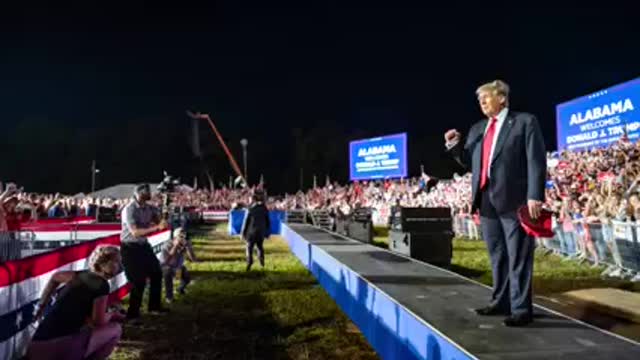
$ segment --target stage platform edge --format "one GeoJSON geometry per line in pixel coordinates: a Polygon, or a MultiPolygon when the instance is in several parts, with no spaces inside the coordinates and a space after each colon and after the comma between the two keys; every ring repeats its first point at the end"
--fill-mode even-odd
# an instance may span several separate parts
{"type": "MultiPolygon", "coordinates": [[[[609,358],[640,359],[640,344],[539,306],[535,308],[548,314],[588,335],[579,334],[584,340],[582,346],[563,346],[555,343],[546,350],[542,343],[540,348],[529,352],[507,351],[488,351],[489,347],[470,347],[452,339],[453,335],[447,336],[448,331],[442,331],[397,299],[355,270],[338,259],[341,253],[352,257],[363,251],[386,252],[391,256],[401,256],[384,249],[361,243],[343,236],[307,225],[283,224],[281,234],[288,244],[292,252],[315,277],[319,283],[360,330],[379,356],[384,359],[524,359],[534,358],[553,359],[597,359],[616,348],[609,358]],[[325,232],[324,239],[311,241],[299,233],[308,232],[325,232]]],[[[454,277],[464,286],[485,292],[489,291],[488,287],[449,271],[415,260],[403,257],[414,265],[424,266],[426,271],[441,272],[450,278],[454,277]]],[[[518,329],[509,341],[523,335],[526,330],[518,329]]],[[[463,340],[475,336],[472,330],[463,340]]],[[[502,332],[511,330],[506,327],[502,332]]],[[[324,237],[319,233],[315,237],[324,237]]],[[[467,324],[472,327],[478,324],[467,324]]],[[[478,340],[486,342],[486,338],[478,340]]]]}
{"type": "Polygon", "coordinates": [[[360,330],[382,359],[477,359],[437,330],[412,313],[386,294],[368,282],[357,273],[341,263],[320,247],[312,244],[297,233],[287,224],[282,223],[282,236],[287,241],[292,252],[315,277],[322,286],[360,330]]]}

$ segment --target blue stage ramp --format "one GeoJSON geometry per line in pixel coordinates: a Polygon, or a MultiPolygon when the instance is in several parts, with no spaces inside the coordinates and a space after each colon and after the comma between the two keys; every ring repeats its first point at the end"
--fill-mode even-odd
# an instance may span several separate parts
{"type": "Polygon", "coordinates": [[[291,250],[313,274],[321,285],[359,328],[382,359],[510,359],[581,359],[640,359],[640,345],[636,343],[540,308],[536,307],[536,321],[527,328],[507,328],[502,325],[503,317],[478,317],[472,309],[486,305],[491,292],[488,288],[448,271],[423,263],[307,225],[282,224],[282,235],[288,243],[291,250]]]}

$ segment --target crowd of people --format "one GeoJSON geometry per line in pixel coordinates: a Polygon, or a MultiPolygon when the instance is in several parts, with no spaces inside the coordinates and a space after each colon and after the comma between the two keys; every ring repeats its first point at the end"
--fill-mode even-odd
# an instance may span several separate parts
{"type": "Polygon", "coordinates": [[[548,177],[546,199],[547,205],[557,213],[579,213],[590,221],[601,219],[615,219],[623,221],[631,221],[640,220],[640,204],[638,200],[637,185],[640,178],[640,143],[632,143],[625,138],[609,147],[580,152],[566,152],[550,154],[548,158],[548,177]]]}
{"type": "MultiPolygon", "coordinates": [[[[613,222],[634,224],[640,220],[640,143],[633,143],[624,137],[611,146],[587,151],[568,151],[549,153],[547,157],[546,207],[553,211],[558,246],[551,244],[551,240],[542,240],[540,244],[571,258],[590,261],[597,267],[604,261],[614,264],[607,269],[607,275],[620,277],[625,270],[621,252],[616,247],[613,234],[613,222]],[[596,227],[602,239],[596,241],[593,234],[596,227]]],[[[126,314],[106,310],[107,281],[119,271],[123,257],[128,278],[134,279],[137,275],[132,264],[140,261],[136,242],[132,240],[122,250],[112,247],[100,247],[91,257],[89,270],[85,272],[65,272],[56,274],[47,289],[67,283],[66,291],[59,296],[63,300],[40,326],[30,349],[34,354],[44,354],[55,349],[74,349],[81,343],[89,342],[85,355],[92,353],[100,357],[112,351],[120,335],[120,327],[115,324],[127,317],[137,319],[145,283],[137,284],[133,311],[126,314]],[[52,325],[69,320],[54,311],[64,311],[64,306],[77,306],[80,297],[92,300],[84,303],[82,314],[88,316],[95,327],[93,331],[87,330],[84,319],[79,319],[69,326],[52,325]]],[[[267,208],[281,210],[319,210],[338,211],[347,214],[358,208],[371,208],[377,214],[388,214],[391,206],[420,207],[450,207],[454,216],[472,219],[471,208],[471,174],[456,175],[450,180],[436,180],[423,173],[419,178],[354,182],[347,185],[327,181],[324,186],[316,186],[308,190],[282,196],[266,196],[267,208]]],[[[21,223],[40,219],[84,216],[95,217],[102,211],[127,214],[131,211],[131,198],[124,199],[63,196],[59,194],[45,194],[27,193],[10,182],[0,188],[0,241],[7,241],[13,232],[19,231],[21,223]]],[[[224,188],[212,190],[200,189],[172,194],[171,202],[178,207],[188,207],[203,210],[228,210],[247,206],[256,192],[263,191],[258,187],[224,188]]],[[[163,277],[169,301],[173,293],[173,279],[177,270],[185,271],[183,258],[175,258],[175,253],[184,248],[185,242],[181,236],[162,249],[166,259],[172,259],[152,274],[141,274],[155,280],[152,284],[155,302],[150,304],[150,310],[162,309],[158,303],[160,282],[163,277]]],[[[152,206],[160,207],[164,200],[163,194],[149,194],[147,202],[152,206]]],[[[132,239],[143,238],[139,229],[132,227],[132,239]]],[[[42,301],[43,307],[49,300],[51,291],[45,290],[42,301]]],[[[144,258],[156,259],[150,249],[145,249],[144,258]]],[[[188,282],[187,275],[178,290],[182,293],[188,282]]]]}
{"type": "MultiPolygon", "coordinates": [[[[579,152],[566,151],[548,154],[548,177],[546,193],[546,206],[558,214],[591,222],[612,219],[623,221],[640,221],[640,143],[632,143],[626,137],[609,147],[579,152]]],[[[471,174],[455,175],[452,179],[436,181],[423,173],[420,177],[396,180],[362,181],[344,185],[328,181],[324,185],[282,196],[269,196],[266,203],[269,208],[281,210],[305,209],[310,210],[322,209],[326,210],[339,209],[346,213],[357,207],[368,207],[380,211],[398,203],[408,207],[424,207],[439,206],[450,207],[454,214],[470,215],[471,174]]],[[[100,209],[112,209],[120,212],[129,199],[77,197],[48,194],[26,193],[14,187],[3,201],[5,209],[10,209],[7,222],[11,223],[15,216],[19,221],[76,216],[95,216],[100,209]]],[[[228,210],[248,204],[257,187],[229,188],[224,187],[216,190],[201,189],[173,194],[171,203],[180,207],[191,207],[203,210],[228,210]]],[[[149,202],[159,207],[162,201],[161,195],[156,193],[149,202]]]]}
{"type": "MultiPolygon", "coordinates": [[[[623,137],[609,147],[583,151],[566,151],[547,154],[548,180],[546,186],[546,206],[556,214],[555,223],[566,233],[575,233],[578,258],[588,258],[598,265],[603,255],[589,238],[589,226],[604,226],[605,238],[611,237],[611,230],[607,227],[613,221],[635,222],[640,219],[640,143],[634,143],[623,137]]],[[[462,175],[455,174],[451,180],[436,180],[423,173],[420,177],[404,179],[353,182],[345,185],[327,180],[323,186],[316,186],[308,190],[280,196],[267,196],[266,205],[271,209],[288,211],[297,209],[338,211],[347,214],[360,207],[372,208],[380,223],[385,223],[391,207],[397,205],[408,207],[450,207],[454,215],[471,217],[471,177],[469,173],[462,175]]],[[[59,194],[27,193],[10,183],[4,189],[0,188],[2,199],[0,210],[0,232],[18,231],[21,222],[46,218],[85,216],[95,217],[97,213],[109,211],[119,215],[129,199],[63,196],[59,194]]],[[[179,207],[188,207],[199,210],[216,210],[225,211],[246,206],[254,192],[262,189],[260,185],[253,187],[200,189],[172,194],[172,203],[179,207]]],[[[155,193],[149,202],[157,207],[163,203],[163,195],[155,193]]]]}

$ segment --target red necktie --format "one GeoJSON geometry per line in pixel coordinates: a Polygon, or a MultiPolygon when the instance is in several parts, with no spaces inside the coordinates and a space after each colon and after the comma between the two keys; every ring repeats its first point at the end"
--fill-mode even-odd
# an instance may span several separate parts
{"type": "Polygon", "coordinates": [[[494,138],[497,119],[494,117],[489,120],[489,125],[483,140],[482,157],[480,183],[480,189],[483,190],[488,182],[488,172],[491,160],[491,152],[494,138]]]}

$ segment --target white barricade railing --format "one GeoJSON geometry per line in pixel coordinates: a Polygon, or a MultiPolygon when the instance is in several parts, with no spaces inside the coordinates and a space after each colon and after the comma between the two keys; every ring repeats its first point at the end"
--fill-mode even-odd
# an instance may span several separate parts
{"type": "Polygon", "coordinates": [[[21,239],[20,232],[0,232],[0,263],[21,258],[22,244],[21,239]]]}
{"type": "Polygon", "coordinates": [[[204,210],[203,212],[202,210],[202,220],[205,222],[223,222],[228,220],[229,212],[229,211],[208,210],[204,210]]]}
{"type": "Polygon", "coordinates": [[[481,239],[481,233],[480,226],[476,222],[471,215],[465,214],[457,214],[453,216],[453,228],[454,234],[458,237],[465,237],[476,240],[481,239]]]}
{"type": "Polygon", "coordinates": [[[286,212],[286,222],[289,223],[307,223],[307,211],[305,210],[300,209],[296,209],[294,210],[290,210],[286,212]]]}
{"type": "Polygon", "coordinates": [[[589,223],[582,221],[576,221],[572,222],[573,229],[569,231],[564,230],[562,224],[557,224],[554,230],[554,237],[542,240],[543,245],[559,254],[573,258],[583,258],[590,261],[608,265],[622,269],[629,272],[640,272],[640,255],[639,234],[640,228],[637,223],[612,220],[608,223],[589,223]]]}
{"type": "Polygon", "coordinates": [[[121,228],[121,224],[99,224],[78,223],[74,224],[60,224],[30,225],[18,232],[6,233],[0,234],[0,262],[10,260],[18,259],[54,250],[58,248],[75,244],[119,233],[121,228]]]}
{"type": "Polygon", "coordinates": [[[389,206],[383,206],[379,208],[373,207],[372,210],[372,221],[375,226],[388,226],[389,224],[389,218],[391,214],[391,211],[389,206]]]}
{"type": "MultiPolygon", "coordinates": [[[[640,224],[633,222],[625,222],[612,220],[608,223],[588,223],[581,220],[571,222],[571,230],[565,231],[561,223],[554,221],[554,236],[550,238],[539,238],[537,242],[541,246],[550,250],[559,255],[579,259],[584,259],[594,263],[609,265],[610,268],[619,269],[618,274],[636,275],[635,280],[640,280],[640,252],[640,224]]],[[[481,230],[470,215],[455,215],[453,222],[453,228],[456,236],[462,236],[472,239],[481,239],[481,230]]],[[[606,275],[616,272],[609,269],[606,275]]]]}

